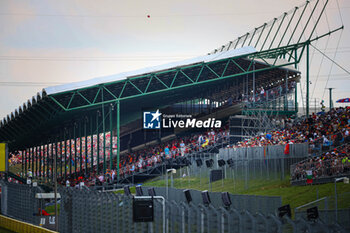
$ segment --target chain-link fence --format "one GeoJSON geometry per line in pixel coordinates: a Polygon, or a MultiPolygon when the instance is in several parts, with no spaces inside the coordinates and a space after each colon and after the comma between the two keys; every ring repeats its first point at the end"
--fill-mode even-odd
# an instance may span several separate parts
{"type": "MultiPolygon", "coordinates": [[[[281,197],[268,196],[248,195],[237,195],[229,194],[232,202],[232,207],[239,211],[246,210],[253,213],[259,212],[263,214],[274,214],[277,208],[282,205],[282,201],[281,197]]],[[[154,187],[156,195],[164,196],[169,201],[173,200],[177,203],[186,202],[185,196],[183,193],[184,189],[180,189],[161,187],[154,187]]],[[[211,205],[216,208],[219,208],[223,206],[221,194],[220,192],[210,192],[211,205]]],[[[192,202],[193,204],[197,205],[202,203],[201,191],[195,190],[191,190],[192,202]]],[[[152,188],[151,187],[143,187],[143,193],[147,195],[147,189],[152,188]]]]}
{"type": "Polygon", "coordinates": [[[321,198],[314,201],[295,208],[295,218],[307,218],[307,210],[312,208],[317,207],[319,218],[321,221],[329,223],[336,223],[340,225],[350,232],[350,204],[348,201],[350,197],[350,193],[343,193],[341,194],[337,194],[337,198],[334,196],[330,196],[321,198]],[[343,207],[342,209],[338,209],[338,205],[343,207]]]}
{"type": "Polygon", "coordinates": [[[6,183],[2,181],[0,182],[1,188],[1,213],[7,216],[11,217],[30,223],[34,224],[38,224],[40,220],[37,215],[39,211],[40,206],[39,204],[39,200],[35,198],[35,194],[38,193],[43,192],[40,187],[34,187],[24,184],[6,183]]]}
{"type": "Polygon", "coordinates": [[[203,178],[208,178],[211,170],[216,169],[222,169],[226,178],[231,178],[237,181],[243,181],[245,185],[245,189],[248,189],[251,181],[260,180],[275,180],[279,179],[283,180],[286,176],[290,175],[290,168],[292,164],[305,159],[308,155],[308,146],[307,142],[302,144],[289,144],[289,153],[285,155],[285,145],[276,145],[264,147],[231,148],[220,149],[219,154],[207,153],[200,153],[194,154],[189,157],[192,164],[186,174],[203,178]],[[213,159],[213,166],[209,167],[206,165],[206,161],[213,159]],[[220,160],[224,160],[224,165],[220,167],[218,161],[220,160]],[[199,159],[202,162],[198,162],[199,159]]]}
{"type": "MultiPolygon", "coordinates": [[[[209,193],[212,202],[206,205],[200,201],[199,193],[191,190],[192,202],[188,203],[184,200],[184,194],[180,190],[163,202],[154,198],[154,220],[150,222],[133,222],[133,197],[109,192],[102,192],[85,188],[79,189],[62,187],[58,189],[61,196],[59,219],[59,231],[63,233],[72,233],[81,232],[85,233],[130,232],[148,232],[152,233],[169,232],[232,232],[242,233],[253,232],[346,232],[343,228],[336,224],[330,224],[321,220],[316,222],[310,222],[301,217],[294,221],[288,218],[280,218],[270,213],[261,213],[264,207],[248,210],[250,205],[256,205],[259,200],[247,198],[245,202],[236,195],[231,195],[232,205],[227,207],[219,203],[218,194],[209,193]]],[[[2,214],[37,224],[33,214],[38,207],[38,203],[35,199],[35,193],[43,191],[26,185],[2,183],[2,214]]],[[[165,190],[156,189],[156,195],[160,195],[165,190]]],[[[177,191],[171,189],[171,193],[177,191]]],[[[150,199],[152,197],[142,197],[150,199]]],[[[265,202],[262,198],[260,202],[265,202]]]]}

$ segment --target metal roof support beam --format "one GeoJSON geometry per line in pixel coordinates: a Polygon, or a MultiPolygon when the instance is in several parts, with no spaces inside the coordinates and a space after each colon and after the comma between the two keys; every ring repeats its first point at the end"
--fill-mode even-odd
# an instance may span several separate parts
{"type": "Polygon", "coordinates": [[[272,49],[271,48],[277,36],[282,25],[287,14],[286,12],[285,12],[282,19],[280,24],[279,25],[278,29],[277,29],[275,34],[272,40],[268,49],[272,49]]]}
{"type": "MultiPolygon", "coordinates": [[[[234,48],[235,50],[239,42],[242,37],[238,37],[237,41],[234,48]]],[[[215,51],[215,53],[216,53],[216,52],[215,51]]]]}
{"type": "MultiPolygon", "coordinates": [[[[299,43],[302,37],[303,36],[306,29],[312,17],[317,6],[319,2],[319,0],[317,0],[317,1],[308,19],[306,23],[306,26],[305,24],[302,32],[300,35],[299,39],[298,39],[297,43],[299,43]]],[[[323,10],[324,10],[328,2],[328,0],[327,0],[323,8],[323,10]]],[[[322,15],[323,11],[322,11],[319,18],[319,20],[322,15]]],[[[317,24],[314,25],[317,26],[317,24]]]]}
{"type": "Polygon", "coordinates": [[[175,81],[179,72],[179,70],[178,68],[173,78],[172,82],[170,86],[170,88],[172,88],[175,81]]]}
{"type": "Polygon", "coordinates": [[[105,85],[103,86],[104,90],[106,90],[114,99],[118,99],[117,98],[105,85]]]}
{"type": "Polygon", "coordinates": [[[133,82],[129,79],[126,81],[129,82],[140,94],[144,94],[143,93],[133,82]]]}
{"type": "Polygon", "coordinates": [[[277,20],[277,18],[274,18],[273,22],[267,35],[265,38],[265,39],[261,48],[259,49],[262,51],[264,46],[267,41],[267,39],[268,39],[271,32],[275,23],[277,20]]]}
{"type": "MultiPolygon", "coordinates": [[[[323,7],[323,8],[313,28],[311,33],[310,34],[309,38],[307,39],[310,40],[318,24],[320,19],[321,19],[321,15],[322,16],[327,5],[329,1],[330,0],[327,0],[323,7]]],[[[343,28],[343,25],[342,26],[343,28]]]]}
{"type": "Polygon", "coordinates": [[[248,44],[248,46],[250,46],[253,39],[257,30],[259,29],[257,28],[255,28],[250,40],[248,44]]]}
{"type": "Polygon", "coordinates": [[[83,94],[82,95],[78,89],[76,93],[81,97],[89,104],[91,104],[91,103],[83,94]]]}
{"type": "MultiPolygon", "coordinates": [[[[299,43],[301,44],[292,45],[260,52],[256,52],[249,55],[244,55],[232,58],[229,58],[211,62],[205,63],[201,63],[181,68],[177,68],[172,70],[162,71],[157,73],[151,74],[152,76],[147,81],[143,83],[146,91],[137,93],[132,95],[127,95],[123,97],[127,82],[129,82],[128,80],[124,80],[118,81],[112,83],[108,83],[108,86],[119,83],[122,84],[123,82],[123,88],[119,95],[118,100],[124,100],[147,95],[159,93],[170,90],[175,90],[179,88],[188,87],[194,85],[215,81],[218,79],[222,79],[231,78],[255,72],[265,71],[280,67],[283,67],[291,64],[295,65],[295,60],[291,61],[286,64],[276,66],[277,58],[289,52],[294,52],[295,50],[303,47],[305,43],[299,43]],[[225,72],[219,74],[214,71],[211,67],[211,65],[220,62],[226,62],[231,60],[235,66],[236,65],[241,72],[232,75],[228,75],[224,76],[225,72]],[[157,77],[157,74],[165,74],[173,73],[174,75],[171,81],[171,84],[169,88],[158,87],[158,89],[150,91],[149,88],[153,79],[156,78],[161,79],[157,77]],[[275,65],[271,65],[266,62],[267,67],[261,67],[253,71],[249,70],[251,69],[252,61],[256,59],[256,58],[264,60],[264,58],[275,58],[275,65]],[[183,83],[174,87],[174,84],[179,72],[186,74],[191,82],[192,83],[183,83]],[[244,69],[234,60],[239,58],[246,58],[251,59],[248,69],[244,69]],[[206,67],[215,77],[211,79],[203,80],[199,80],[204,67],[206,67]],[[189,77],[184,71],[190,68],[196,68],[200,68],[200,69],[198,74],[195,74],[196,79],[194,82],[194,78],[189,77]]],[[[103,100],[103,102],[99,101],[96,101],[98,95],[101,90],[104,89],[104,85],[102,84],[98,86],[90,87],[91,88],[98,88],[95,100],[92,104],[88,104],[84,101],[81,102],[80,105],[71,107],[69,109],[65,109],[65,111],[77,110],[83,108],[97,106],[102,104],[115,103],[116,99],[103,100]]],[[[55,97],[67,93],[69,96],[69,91],[64,93],[60,93],[56,95],[50,96],[54,98],[58,101],[60,99],[55,97]]],[[[134,79],[138,79],[151,76],[149,74],[144,76],[132,78],[134,79]]],[[[144,89],[139,87],[138,86],[139,90],[144,89]]],[[[230,66],[228,64],[227,70],[230,66]]],[[[84,88],[84,89],[90,89],[88,88],[84,88]]]]}
{"type": "Polygon", "coordinates": [[[244,47],[244,45],[250,33],[248,32],[246,35],[241,47],[244,47]]]}
{"type": "Polygon", "coordinates": [[[73,92],[73,93],[68,104],[66,108],[69,108],[75,96],[76,92],[73,92]]]}
{"type": "Polygon", "coordinates": [[[299,18],[297,22],[296,26],[295,26],[291,36],[290,37],[288,41],[287,46],[289,45],[295,33],[297,28],[298,28],[298,26],[307,7],[310,2],[308,1],[307,1],[299,18]]]}
{"type": "Polygon", "coordinates": [[[263,27],[257,40],[254,47],[256,48],[264,31],[266,27],[267,23],[266,22],[263,26],[263,27]]]}
{"type": "Polygon", "coordinates": [[[95,103],[102,88],[101,89],[101,85],[100,85],[96,94],[92,103],[94,104],[95,103]]]}
{"type": "Polygon", "coordinates": [[[291,22],[292,22],[296,12],[298,9],[298,7],[295,7],[294,11],[290,20],[289,21],[287,26],[285,30],[283,35],[282,36],[280,41],[277,47],[280,47],[281,44],[290,26],[291,22]]]}

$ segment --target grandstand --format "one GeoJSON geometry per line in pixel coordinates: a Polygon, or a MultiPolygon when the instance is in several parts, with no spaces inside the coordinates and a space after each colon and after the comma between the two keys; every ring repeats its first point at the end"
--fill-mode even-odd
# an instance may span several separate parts
{"type": "MultiPolygon", "coordinates": [[[[216,197],[212,204],[207,192],[195,192],[196,200],[189,200],[187,195],[180,199],[179,194],[187,191],[173,189],[170,195],[168,177],[173,181],[173,169],[178,169],[178,182],[189,182],[192,177],[202,187],[202,178],[210,191],[214,181],[232,182],[235,191],[236,181],[247,190],[252,179],[279,180],[283,181],[290,176],[291,185],[308,185],[310,170],[315,184],[326,183],[349,175],[350,167],[348,158],[350,110],[346,108],[331,109],[327,112],[309,115],[309,78],[310,48],[314,42],[343,29],[343,24],[324,32],[316,32],[328,2],[322,4],[317,0],[308,2],[298,7],[203,56],[158,66],[84,81],[45,88],[19,107],[0,122],[0,141],[8,143],[12,168],[18,169],[8,173],[9,177],[23,184],[28,178],[49,186],[57,179],[61,187],[63,207],[60,214],[62,231],[74,232],[81,228],[91,231],[105,229],[99,221],[90,230],[86,221],[95,222],[94,216],[82,217],[81,213],[97,211],[105,217],[102,205],[106,205],[106,226],[115,224],[124,230],[128,227],[120,221],[120,215],[129,220],[131,202],[127,193],[122,197],[92,191],[119,188],[128,188],[127,184],[133,185],[160,176],[166,181],[166,189],[155,189],[167,199],[162,206],[170,211],[158,211],[154,226],[148,224],[150,231],[164,225],[159,220],[172,219],[170,225],[177,229],[193,228],[189,219],[194,218],[197,231],[204,230],[204,221],[208,223],[207,232],[234,227],[229,218],[234,215],[239,219],[239,224],[244,223],[240,232],[247,230],[255,231],[259,224],[264,225],[273,232],[282,232],[282,226],[287,220],[296,233],[299,227],[322,229],[340,229],[337,217],[334,224],[294,222],[289,218],[282,220],[273,215],[282,202],[280,197],[234,196],[234,209],[218,204],[219,194],[209,194],[216,197]],[[190,119],[203,120],[216,119],[222,122],[221,127],[195,128],[178,127],[146,129],[145,112],[153,112],[165,115],[179,114],[190,115],[190,119]],[[298,116],[298,85],[304,77],[306,81],[306,116],[298,116]],[[306,72],[302,73],[298,68],[302,61],[306,63],[306,72]],[[75,186],[83,190],[74,190],[63,186],[75,186]],[[113,216],[118,219],[118,223],[112,223],[113,216]],[[199,200],[199,195],[203,196],[203,206],[199,200]],[[113,208],[120,212],[117,218],[113,208]],[[304,16],[306,9],[312,13],[304,16]],[[257,206],[250,205],[253,199],[257,206]],[[261,210],[261,214],[250,214],[261,210]],[[265,201],[271,205],[262,206],[265,201]],[[72,205],[70,197],[76,201],[72,205]],[[307,20],[302,25],[301,19],[307,20]],[[312,18],[315,24],[310,24],[312,18]]],[[[40,187],[17,186],[24,192],[39,193],[40,187]]],[[[37,219],[22,215],[22,219],[33,223],[37,219]]],[[[141,187],[136,187],[137,196],[145,196],[141,187]]],[[[16,185],[3,183],[13,193],[16,185]]],[[[149,196],[156,196],[149,187],[149,196]]],[[[138,226],[134,225],[133,231],[138,232],[138,226]]],[[[160,210],[160,201],[154,207],[160,210]]],[[[34,201],[28,197],[29,203],[34,201]]]]}

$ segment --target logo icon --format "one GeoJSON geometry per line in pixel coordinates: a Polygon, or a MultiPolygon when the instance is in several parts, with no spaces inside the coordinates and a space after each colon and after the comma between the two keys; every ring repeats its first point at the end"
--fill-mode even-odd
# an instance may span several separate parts
{"type": "Polygon", "coordinates": [[[158,109],[156,112],[144,112],[143,115],[143,128],[146,129],[160,129],[161,127],[161,114],[158,109]]]}

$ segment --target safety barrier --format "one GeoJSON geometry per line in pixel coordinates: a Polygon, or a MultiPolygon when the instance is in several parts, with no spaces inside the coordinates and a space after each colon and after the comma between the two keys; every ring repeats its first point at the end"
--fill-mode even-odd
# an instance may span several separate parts
{"type": "Polygon", "coordinates": [[[0,216],[0,227],[4,228],[8,230],[20,233],[55,233],[56,231],[49,230],[35,225],[24,222],[11,218],[1,215],[0,216]]]}

